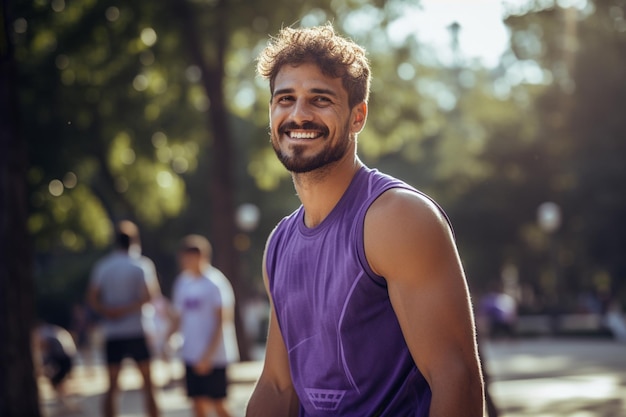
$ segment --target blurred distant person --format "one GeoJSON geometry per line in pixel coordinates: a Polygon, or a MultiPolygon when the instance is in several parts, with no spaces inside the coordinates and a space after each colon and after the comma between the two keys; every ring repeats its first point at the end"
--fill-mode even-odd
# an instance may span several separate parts
{"type": "Polygon", "coordinates": [[[501,284],[493,284],[490,291],[481,298],[479,308],[479,315],[481,320],[485,326],[486,336],[492,339],[514,338],[516,334],[517,314],[517,302],[512,296],[503,291],[501,284]]]}
{"type": "Polygon", "coordinates": [[[33,337],[33,351],[35,355],[34,360],[36,369],[46,377],[48,378],[55,391],[57,399],[67,412],[75,412],[80,409],[77,404],[70,401],[67,389],[67,382],[73,369],[77,351],[74,341],[70,333],[65,329],[57,325],[46,323],[42,323],[35,330],[33,337]]]}
{"type": "Polygon", "coordinates": [[[185,379],[187,394],[192,401],[194,417],[207,417],[212,409],[221,417],[231,417],[226,407],[227,387],[227,367],[230,361],[229,357],[231,346],[227,346],[224,336],[224,318],[230,314],[230,306],[233,300],[225,300],[216,281],[208,276],[216,273],[210,268],[211,246],[207,239],[199,235],[188,235],[181,242],[178,257],[181,271],[174,284],[172,297],[176,318],[170,334],[180,330],[183,340],[180,354],[185,364],[185,379]]]}
{"type": "Polygon", "coordinates": [[[139,231],[136,225],[129,221],[122,221],[116,227],[116,249],[96,264],[92,272],[87,298],[92,309],[102,317],[102,328],[105,339],[105,349],[109,382],[109,387],[104,399],[103,409],[105,417],[113,417],[117,415],[118,379],[123,359],[130,358],[134,360],[142,376],[146,410],[150,417],[155,417],[159,415],[154,395],[150,364],[150,354],[142,323],[142,307],[152,299],[153,295],[160,293],[154,265],[151,260],[141,255],[139,231]]]}
{"type": "Polygon", "coordinates": [[[626,342],[626,321],[619,302],[616,300],[612,300],[608,305],[607,311],[604,317],[604,322],[606,326],[611,332],[615,340],[622,342],[626,342]]]}

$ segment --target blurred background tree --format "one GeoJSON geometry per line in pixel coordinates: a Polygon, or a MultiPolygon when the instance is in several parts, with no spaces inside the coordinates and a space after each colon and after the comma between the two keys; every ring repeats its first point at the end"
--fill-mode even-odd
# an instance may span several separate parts
{"type": "Polygon", "coordinates": [[[19,117],[16,78],[16,66],[9,28],[9,10],[4,0],[0,5],[0,338],[2,342],[0,348],[0,415],[10,417],[24,415],[39,417],[38,390],[34,378],[34,368],[32,356],[24,353],[29,351],[31,330],[34,325],[34,297],[31,252],[26,226],[26,219],[28,214],[25,175],[27,160],[25,141],[19,130],[19,117]]]}
{"type": "Polygon", "coordinates": [[[522,289],[524,312],[540,312],[550,308],[578,310],[578,296],[584,292],[612,294],[624,304],[624,215],[626,204],[620,185],[624,183],[624,124],[626,27],[624,1],[532,1],[509,8],[506,18],[512,46],[495,69],[465,58],[458,47],[464,36],[463,26],[450,25],[450,49],[456,59],[446,64],[414,35],[392,36],[395,24],[416,2],[349,0],[316,3],[212,0],[107,3],[90,0],[16,0],[12,20],[24,136],[28,139],[30,167],[27,173],[30,208],[28,227],[34,243],[38,315],[67,326],[71,304],[81,302],[93,262],[108,250],[113,222],[125,217],[136,221],[142,229],[144,253],[155,260],[164,292],[168,295],[176,272],[175,251],[179,238],[188,233],[204,233],[215,246],[215,264],[232,280],[241,308],[249,298],[262,291],[260,264],[265,239],[278,220],[299,205],[290,180],[268,144],[267,120],[268,87],[255,76],[255,57],[270,35],[287,25],[307,26],[329,22],[367,48],[374,73],[368,125],[360,137],[360,154],[365,163],[408,181],[437,199],[451,217],[472,290],[476,296],[501,276],[522,289]],[[537,224],[537,208],[547,200],[559,205],[562,215],[560,227],[549,234],[537,224]],[[242,229],[237,222],[238,207],[250,202],[260,209],[260,218],[242,229]]]}

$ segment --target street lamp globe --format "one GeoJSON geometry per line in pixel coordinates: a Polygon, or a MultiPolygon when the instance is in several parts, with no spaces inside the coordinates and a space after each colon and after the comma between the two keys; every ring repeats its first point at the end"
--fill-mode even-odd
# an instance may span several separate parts
{"type": "Polygon", "coordinates": [[[250,232],[254,230],[257,226],[260,218],[260,209],[256,205],[249,203],[245,203],[240,205],[237,209],[236,213],[235,218],[237,225],[242,231],[246,232],[250,232]]]}
{"type": "Polygon", "coordinates": [[[537,214],[537,219],[538,223],[542,230],[548,233],[551,233],[555,231],[560,227],[561,221],[561,212],[560,208],[556,203],[552,202],[544,202],[538,207],[537,214]]]}

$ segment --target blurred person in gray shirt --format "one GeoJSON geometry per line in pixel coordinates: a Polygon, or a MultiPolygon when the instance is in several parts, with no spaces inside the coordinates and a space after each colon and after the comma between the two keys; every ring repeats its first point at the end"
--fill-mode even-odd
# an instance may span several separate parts
{"type": "Polygon", "coordinates": [[[105,339],[105,350],[109,381],[109,388],[104,398],[103,411],[105,417],[113,417],[117,415],[118,379],[123,359],[130,358],[134,360],[143,378],[143,389],[147,411],[150,417],[155,417],[159,415],[154,394],[152,378],[150,370],[150,353],[142,324],[142,307],[160,292],[154,264],[148,257],[141,256],[138,226],[129,221],[122,221],[116,227],[116,248],[97,263],[93,269],[87,296],[91,308],[102,317],[102,328],[105,339]]]}

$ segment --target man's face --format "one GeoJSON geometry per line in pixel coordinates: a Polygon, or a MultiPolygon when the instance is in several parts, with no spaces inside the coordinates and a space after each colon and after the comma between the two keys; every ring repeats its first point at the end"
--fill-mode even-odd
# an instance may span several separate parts
{"type": "Polygon", "coordinates": [[[351,130],[353,114],[348,104],[348,96],[340,78],[331,78],[323,74],[315,64],[305,63],[296,67],[287,65],[281,68],[276,77],[270,108],[270,125],[271,143],[279,159],[290,172],[303,173],[312,171],[342,159],[355,145],[350,136],[358,130],[351,130]]]}
{"type": "Polygon", "coordinates": [[[202,262],[202,257],[200,253],[195,251],[181,251],[179,254],[179,262],[181,270],[194,271],[200,269],[202,262]]]}

